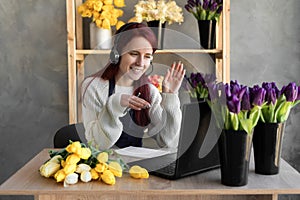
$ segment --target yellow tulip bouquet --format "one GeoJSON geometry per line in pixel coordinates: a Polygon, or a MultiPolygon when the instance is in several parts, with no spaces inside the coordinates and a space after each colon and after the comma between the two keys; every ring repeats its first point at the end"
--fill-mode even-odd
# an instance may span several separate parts
{"type": "Polygon", "coordinates": [[[125,4],[124,0],[87,0],[77,8],[79,13],[82,17],[85,17],[92,18],[92,22],[94,22],[95,23],[97,27],[110,30],[112,26],[116,26],[117,29],[123,25],[125,23],[124,22],[117,19],[122,16],[123,16],[123,12],[120,8],[125,6],[125,4]]]}
{"type": "Polygon", "coordinates": [[[65,187],[77,183],[79,179],[83,182],[89,182],[93,180],[101,181],[109,185],[114,185],[116,182],[116,177],[122,177],[123,171],[127,169],[131,177],[136,178],[148,178],[149,174],[147,170],[139,166],[132,166],[130,169],[119,156],[114,155],[114,159],[109,158],[114,154],[113,150],[102,151],[102,152],[90,146],[88,147],[84,144],[77,141],[70,143],[66,148],[57,151],[53,150],[49,150],[50,159],[45,162],[39,169],[40,174],[44,177],[49,178],[53,177],[57,182],[63,182],[65,187]]]}

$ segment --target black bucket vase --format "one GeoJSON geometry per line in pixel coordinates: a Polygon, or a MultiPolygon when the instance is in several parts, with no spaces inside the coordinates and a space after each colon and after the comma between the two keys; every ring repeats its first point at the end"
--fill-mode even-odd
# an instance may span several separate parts
{"type": "Polygon", "coordinates": [[[158,20],[153,20],[155,21],[148,21],[147,24],[152,30],[155,34],[157,38],[158,43],[157,45],[157,49],[163,49],[164,37],[165,27],[166,23],[162,23],[158,20]]]}
{"type": "Polygon", "coordinates": [[[220,137],[218,141],[221,170],[221,184],[228,186],[243,186],[248,183],[249,161],[251,152],[252,138],[252,134],[248,134],[244,131],[223,130],[220,137]]]}
{"type": "Polygon", "coordinates": [[[255,173],[259,174],[268,175],[273,175],[279,173],[279,169],[281,154],[283,135],[284,135],[285,123],[267,123],[259,122],[254,129],[253,138],[254,162],[255,160],[255,173]]]}
{"type": "Polygon", "coordinates": [[[216,38],[216,20],[198,20],[198,26],[199,30],[200,42],[201,46],[205,49],[212,49],[216,48],[215,44],[216,38]]]}

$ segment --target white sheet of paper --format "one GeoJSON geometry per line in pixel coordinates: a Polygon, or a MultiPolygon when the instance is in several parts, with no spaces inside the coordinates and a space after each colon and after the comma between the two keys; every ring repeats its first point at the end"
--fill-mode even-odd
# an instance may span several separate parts
{"type": "Polygon", "coordinates": [[[126,156],[140,158],[149,158],[156,157],[164,155],[171,153],[171,151],[169,150],[153,149],[141,147],[136,147],[131,146],[124,148],[120,149],[116,149],[115,152],[123,156],[126,156]]]}

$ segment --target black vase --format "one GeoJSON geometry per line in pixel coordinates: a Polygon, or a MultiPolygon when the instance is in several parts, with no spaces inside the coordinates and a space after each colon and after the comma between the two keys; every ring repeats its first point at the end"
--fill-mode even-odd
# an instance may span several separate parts
{"type": "Polygon", "coordinates": [[[160,23],[160,21],[158,20],[153,20],[155,21],[151,21],[147,22],[148,25],[152,30],[155,34],[158,42],[157,47],[157,49],[163,49],[164,37],[164,32],[166,31],[164,31],[166,23],[160,23]]]}
{"type": "Polygon", "coordinates": [[[259,174],[268,175],[273,175],[279,173],[279,169],[281,154],[283,135],[284,135],[285,123],[267,123],[259,122],[254,129],[253,138],[254,162],[255,160],[255,173],[259,174]]]}
{"type": "Polygon", "coordinates": [[[201,46],[205,49],[214,49],[216,44],[215,45],[216,37],[216,20],[198,20],[198,26],[199,30],[200,42],[201,46]]]}
{"type": "Polygon", "coordinates": [[[223,130],[220,137],[218,141],[221,170],[221,184],[229,186],[243,186],[248,183],[249,161],[251,152],[252,138],[252,134],[249,134],[245,131],[223,130]]]}

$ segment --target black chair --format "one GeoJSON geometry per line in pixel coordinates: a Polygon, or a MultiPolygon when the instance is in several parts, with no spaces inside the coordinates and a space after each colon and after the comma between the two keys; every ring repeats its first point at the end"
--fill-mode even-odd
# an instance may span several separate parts
{"type": "Polygon", "coordinates": [[[53,142],[54,142],[54,148],[64,148],[70,144],[69,140],[74,141],[79,141],[85,143],[86,143],[86,140],[84,134],[85,130],[83,124],[84,123],[76,123],[78,124],[73,124],[67,125],[59,129],[55,134],[53,142]]]}

